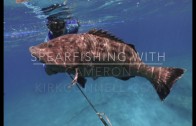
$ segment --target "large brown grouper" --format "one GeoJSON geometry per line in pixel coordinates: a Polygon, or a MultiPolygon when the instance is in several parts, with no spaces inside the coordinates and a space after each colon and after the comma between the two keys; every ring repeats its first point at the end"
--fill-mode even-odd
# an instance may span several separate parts
{"type": "Polygon", "coordinates": [[[132,44],[128,44],[102,30],[97,30],[93,29],[87,33],[79,34],[70,34],[58,37],[47,42],[39,44],[40,45],[30,47],[30,51],[33,57],[34,57],[41,62],[46,64],[46,72],[50,75],[58,73],[66,72],[70,74],[75,74],[75,77],[73,81],[73,84],[77,82],[84,88],[86,80],[84,77],[92,77],[95,79],[98,77],[112,76],[122,80],[127,80],[130,78],[137,76],[145,77],[146,79],[150,81],[156,90],[161,100],[164,100],[169,93],[172,86],[182,75],[184,72],[184,70],[179,68],[165,67],[159,67],[149,66],[143,63],[140,58],[133,45],[132,44]]]}

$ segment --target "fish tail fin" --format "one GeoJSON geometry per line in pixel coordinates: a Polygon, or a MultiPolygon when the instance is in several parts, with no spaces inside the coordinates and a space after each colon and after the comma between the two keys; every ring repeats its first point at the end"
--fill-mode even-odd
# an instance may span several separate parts
{"type": "Polygon", "coordinates": [[[185,70],[180,68],[164,67],[149,67],[150,71],[150,73],[148,73],[147,78],[150,80],[158,94],[161,100],[164,100],[170,92],[171,89],[173,85],[183,74],[185,70]]]}

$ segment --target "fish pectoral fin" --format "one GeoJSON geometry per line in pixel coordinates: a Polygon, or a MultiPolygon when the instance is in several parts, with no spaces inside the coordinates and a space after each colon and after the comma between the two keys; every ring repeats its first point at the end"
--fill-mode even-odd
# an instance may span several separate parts
{"type": "Polygon", "coordinates": [[[131,78],[136,77],[134,76],[130,76],[126,77],[114,77],[124,81],[129,80],[131,78]]]}
{"type": "Polygon", "coordinates": [[[79,76],[77,80],[77,81],[83,89],[84,87],[85,89],[85,84],[87,80],[83,77],[79,76]]]}

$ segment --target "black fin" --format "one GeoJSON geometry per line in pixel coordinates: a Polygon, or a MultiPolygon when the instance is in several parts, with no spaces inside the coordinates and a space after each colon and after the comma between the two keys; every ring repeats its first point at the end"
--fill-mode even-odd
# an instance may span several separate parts
{"type": "Polygon", "coordinates": [[[132,44],[126,44],[128,45],[132,48],[133,48],[134,51],[137,52],[134,45],[132,44]]]}
{"type": "Polygon", "coordinates": [[[90,34],[97,35],[98,36],[108,38],[112,40],[113,40],[117,41],[121,43],[126,43],[124,41],[118,38],[117,38],[106,31],[105,31],[101,29],[97,30],[98,29],[93,29],[87,32],[90,34]]]}
{"type": "Polygon", "coordinates": [[[79,76],[77,80],[77,81],[83,89],[84,87],[85,89],[85,84],[87,80],[83,77],[79,76]]]}
{"type": "Polygon", "coordinates": [[[129,80],[131,78],[136,77],[134,76],[130,76],[126,77],[115,77],[117,78],[124,81],[129,80]]]}
{"type": "Polygon", "coordinates": [[[44,68],[46,73],[49,75],[56,74],[59,72],[55,71],[54,67],[55,68],[53,65],[47,65],[45,64],[44,68]]]}
{"type": "Polygon", "coordinates": [[[93,29],[87,32],[90,34],[97,35],[98,36],[108,38],[112,40],[114,40],[118,42],[127,44],[128,45],[136,51],[134,52],[137,52],[134,45],[132,44],[128,44],[126,43],[122,40],[118,38],[117,38],[106,31],[105,31],[101,29],[97,30],[98,29],[93,29]]]}

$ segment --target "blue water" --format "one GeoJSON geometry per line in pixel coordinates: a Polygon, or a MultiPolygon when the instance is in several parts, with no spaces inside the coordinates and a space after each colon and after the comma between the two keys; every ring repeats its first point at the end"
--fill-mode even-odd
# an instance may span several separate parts
{"type": "MultiPolygon", "coordinates": [[[[113,126],[192,126],[192,0],[96,0],[68,0],[68,4],[73,8],[73,16],[77,17],[81,24],[80,33],[86,32],[92,28],[101,28],[124,40],[125,42],[134,44],[138,52],[156,52],[165,53],[165,61],[161,61],[163,66],[167,66],[178,67],[186,69],[184,76],[175,84],[165,101],[161,102],[156,92],[149,81],[144,78],[139,77],[133,78],[127,81],[122,81],[112,77],[93,79],[87,78],[86,88],[84,91],[94,104],[98,111],[106,113],[110,120],[113,126]]],[[[15,1],[8,0],[4,0],[4,94],[4,125],[7,126],[102,126],[101,122],[79,91],[74,87],[69,90],[65,87],[72,81],[69,77],[64,74],[59,74],[47,76],[42,66],[34,65],[31,61],[32,58],[28,50],[29,47],[43,42],[47,34],[47,30],[44,19],[40,18],[30,9],[21,4],[16,4],[15,1]]],[[[50,4],[47,0],[38,1],[33,0],[39,7],[44,7],[50,4]]],[[[56,1],[61,3],[61,0],[56,1]]]]}

